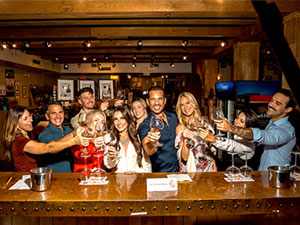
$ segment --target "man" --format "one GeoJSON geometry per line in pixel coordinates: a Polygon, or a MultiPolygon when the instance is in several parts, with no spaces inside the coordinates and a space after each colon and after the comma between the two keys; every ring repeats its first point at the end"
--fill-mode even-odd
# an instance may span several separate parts
{"type": "Polygon", "coordinates": [[[152,165],[152,172],[178,172],[179,168],[177,158],[177,151],[174,144],[176,135],[177,118],[175,114],[163,111],[166,103],[166,98],[163,89],[157,86],[149,89],[148,96],[146,100],[151,112],[147,118],[143,121],[138,130],[145,151],[150,157],[152,165]],[[163,120],[164,128],[157,132],[150,129],[150,122],[152,117],[157,117],[163,120]],[[160,147],[155,146],[158,141],[164,145],[160,147]]]}
{"type": "MultiPolygon", "coordinates": [[[[59,101],[53,101],[49,102],[45,116],[48,121],[49,119],[49,125],[39,134],[38,138],[39,142],[47,143],[58,140],[62,138],[73,131],[72,129],[67,127],[63,125],[64,117],[64,113],[62,105],[59,101]]],[[[42,161],[43,165],[52,168],[54,172],[72,172],[73,160],[72,154],[69,148],[55,154],[47,154],[42,156],[42,161]]]]}
{"type": "Polygon", "coordinates": [[[275,93],[268,105],[268,108],[266,114],[270,116],[271,118],[264,131],[257,128],[243,128],[232,125],[226,120],[219,121],[215,121],[218,129],[226,132],[228,131],[233,133],[252,142],[256,142],[264,147],[264,151],[261,157],[260,164],[258,170],[267,170],[271,166],[289,166],[290,161],[291,157],[291,152],[296,143],[295,130],[294,128],[288,120],[288,115],[293,110],[296,105],[294,100],[290,91],[286,89],[282,89],[275,93]]]}

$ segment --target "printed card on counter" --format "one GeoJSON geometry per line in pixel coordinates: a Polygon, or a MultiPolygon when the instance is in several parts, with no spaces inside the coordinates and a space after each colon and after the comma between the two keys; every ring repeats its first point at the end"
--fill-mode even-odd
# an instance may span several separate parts
{"type": "Polygon", "coordinates": [[[147,184],[147,190],[148,192],[157,191],[176,191],[178,190],[177,179],[175,178],[147,178],[146,182],[147,184]]]}
{"type": "Polygon", "coordinates": [[[295,181],[300,181],[300,173],[291,173],[291,177],[294,178],[295,181]]]}
{"type": "Polygon", "coordinates": [[[182,183],[192,182],[192,181],[191,177],[187,174],[170,174],[166,176],[169,178],[173,178],[177,179],[177,182],[182,183]]]}
{"type": "Polygon", "coordinates": [[[232,174],[224,173],[225,177],[223,178],[228,182],[255,182],[253,181],[255,180],[250,177],[246,177],[241,174],[232,174]]]}
{"type": "Polygon", "coordinates": [[[108,178],[106,177],[101,177],[101,179],[93,178],[88,178],[90,179],[80,181],[79,185],[106,185],[110,182],[106,180],[108,178]]]}

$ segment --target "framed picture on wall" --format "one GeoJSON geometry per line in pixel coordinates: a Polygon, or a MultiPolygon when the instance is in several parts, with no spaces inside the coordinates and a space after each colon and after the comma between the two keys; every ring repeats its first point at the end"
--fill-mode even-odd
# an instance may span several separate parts
{"type": "Polygon", "coordinates": [[[15,81],[15,93],[16,95],[20,94],[20,82],[19,81],[15,81]]]}
{"type": "Polygon", "coordinates": [[[114,93],[113,80],[99,80],[99,99],[101,99],[103,101],[109,101],[113,99],[114,97],[114,93]]]}
{"type": "Polygon", "coordinates": [[[5,85],[0,85],[0,96],[5,96],[6,94],[6,89],[5,85]]]}
{"type": "Polygon", "coordinates": [[[91,88],[93,89],[94,97],[95,99],[95,81],[93,80],[79,80],[79,89],[81,89],[87,87],[91,88]]]}
{"type": "Polygon", "coordinates": [[[60,100],[67,100],[65,101],[73,100],[74,98],[74,81],[72,80],[66,80],[58,79],[57,88],[57,99],[60,100]]]}
{"type": "Polygon", "coordinates": [[[27,86],[22,86],[22,98],[27,98],[27,86]]]}
{"type": "Polygon", "coordinates": [[[14,70],[10,70],[6,69],[5,72],[5,78],[6,94],[8,96],[13,96],[14,94],[15,89],[14,78],[14,70]]]}

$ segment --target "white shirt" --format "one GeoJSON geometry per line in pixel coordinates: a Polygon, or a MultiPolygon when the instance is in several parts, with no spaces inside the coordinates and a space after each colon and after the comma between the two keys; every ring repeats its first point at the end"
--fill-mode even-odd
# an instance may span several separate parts
{"type": "Polygon", "coordinates": [[[104,165],[109,169],[116,167],[116,171],[113,172],[117,173],[122,173],[126,172],[131,171],[142,173],[151,173],[152,170],[151,165],[150,159],[144,152],[143,150],[142,155],[142,167],[139,167],[138,163],[137,162],[137,155],[134,146],[130,140],[129,141],[129,142],[127,150],[127,155],[125,155],[125,151],[122,145],[119,143],[120,147],[121,147],[118,155],[119,159],[115,159],[107,157],[105,154],[104,159],[104,165]]]}

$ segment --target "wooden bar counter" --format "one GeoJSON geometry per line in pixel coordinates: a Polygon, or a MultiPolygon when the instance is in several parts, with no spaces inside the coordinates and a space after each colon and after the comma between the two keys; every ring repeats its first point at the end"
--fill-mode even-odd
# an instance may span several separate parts
{"type": "Polygon", "coordinates": [[[49,222],[43,223],[39,220],[33,219],[38,224],[67,224],[65,223],[54,223],[55,218],[77,218],[75,224],[79,224],[77,219],[81,217],[80,224],[91,224],[90,219],[106,218],[106,222],[100,224],[128,224],[135,220],[134,224],[167,224],[175,220],[172,224],[196,224],[202,221],[217,223],[221,221],[239,221],[244,224],[271,224],[275,224],[295,224],[299,224],[300,214],[300,182],[293,182],[289,189],[278,189],[269,187],[267,172],[254,172],[254,182],[247,182],[229,183],[225,181],[223,172],[211,173],[192,173],[188,174],[193,178],[193,183],[178,183],[178,192],[146,192],[146,178],[165,178],[167,174],[161,173],[124,175],[126,174],[108,174],[109,185],[97,186],[86,186],[78,185],[80,175],[75,173],[53,173],[51,189],[43,192],[36,192],[29,190],[8,190],[16,181],[22,177],[22,173],[5,172],[0,174],[0,224],[17,224],[13,218],[25,218],[20,224],[25,224],[26,218],[31,217],[30,225],[36,223],[31,218],[41,218],[49,222]],[[8,186],[6,184],[10,177],[13,177],[8,186]],[[138,218],[139,223],[133,217],[138,218]],[[112,217],[114,222],[110,222],[112,217]],[[147,219],[151,218],[150,223],[147,219]]]}

